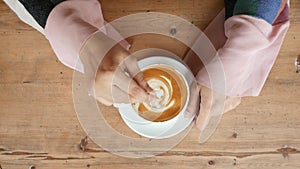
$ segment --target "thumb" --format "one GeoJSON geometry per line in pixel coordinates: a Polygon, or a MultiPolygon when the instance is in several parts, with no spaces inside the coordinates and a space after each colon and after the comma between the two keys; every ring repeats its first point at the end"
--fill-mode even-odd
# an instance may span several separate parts
{"type": "Polygon", "coordinates": [[[199,113],[196,120],[196,124],[197,128],[198,128],[202,131],[204,129],[208,122],[209,118],[209,114],[211,109],[212,103],[212,91],[208,88],[204,86],[200,86],[200,92],[201,100],[199,113]]]}
{"type": "Polygon", "coordinates": [[[197,112],[198,114],[199,106],[200,106],[199,103],[200,102],[199,89],[197,85],[197,83],[198,82],[194,81],[191,86],[190,93],[190,100],[188,106],[184,115],[184,117],[189,118],[193,117],[197,112]]]}

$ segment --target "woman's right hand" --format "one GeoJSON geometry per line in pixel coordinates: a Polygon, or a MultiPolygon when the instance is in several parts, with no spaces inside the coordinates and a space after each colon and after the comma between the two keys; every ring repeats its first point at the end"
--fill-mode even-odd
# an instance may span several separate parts
{"type": "Polygon", "coordinates": [[[137,60],[134,56],[129,54],[122,46],[118,45],[111,49],[109,53],[103,58],[102,62],[99,67],[96,75],[95,84],[95,95],[97,100],[102,103],[108,106],[114,103],[127,103],[148,101],[150,96],[149,94],[152,90],[147,83],[144,77],[137,64],[137,60]]]}

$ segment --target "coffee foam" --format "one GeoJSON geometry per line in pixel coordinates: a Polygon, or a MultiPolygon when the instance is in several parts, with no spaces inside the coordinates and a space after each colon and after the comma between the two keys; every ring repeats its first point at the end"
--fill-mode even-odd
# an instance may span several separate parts
{"type": "Polygon", "coordinates": [[[139,103],[133,104],[134,109],[138,112],[140,116],[148,120],[156,122],[160,122],[168,120],[176,116],[180,112],[186,101],[187,97],[187,91],[186,85],[183,79],[180,74],[173,69],[167,66],[154,66],[145,69],[142,71],[145,77],[145,78],[149,85],[153,90],[150,94],[152,99],[150,101],[146,102],[139,103]]]}

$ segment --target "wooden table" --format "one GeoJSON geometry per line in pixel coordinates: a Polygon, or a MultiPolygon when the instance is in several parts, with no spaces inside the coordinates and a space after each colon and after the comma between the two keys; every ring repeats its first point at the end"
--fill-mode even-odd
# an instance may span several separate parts
{"type": "MultiPolygon", "coordinates": [[[[256,97],[244,98],[241,105],[236,109],[224,115],[221,123],[213,136],[204,144],[198,144],[199,132],[195,127],[184,140],[170,151],[154,157],[139,159],[132,159],[117,156],[105,151],[89,140],[84,151],[80,150],[79,143],[86,135],[78,121],[73,107],[72,94],[72,80],[73,70],[64,66],[58,61],[47,40],[35,30],[21,22],[16,16],[4,3],[0,2],[0,118],[0,169],[26,169],[33,165],[36,169],[71,168],[134,168],[138,169],[143,168],[207,168],[230,169],[234,168],[253,169],[285,169],[300,168],[300,74],[295,73],[294,62],[300,48],[300,1],[291,0],[291,26],[274,67],[260,96],[256,97]]],[[[223,7],[223,0],[148,0],[101,0],[105,19],[110,21],[130,13],[155,11],[164,12],[177,15],[188,20],[203,30],[223,7]]],[[[131,39],[136,50],[149,47],[160,47],[171,51],[182,56],[187,48],[167,38],[158,42],[150,35],[132,37],[131,39]]],[[[107,114],[114,113],[114,108],[104,108],[107,114]]],[[[112,119],[113,125],[117,126],[118,121],[112,119]]]]}

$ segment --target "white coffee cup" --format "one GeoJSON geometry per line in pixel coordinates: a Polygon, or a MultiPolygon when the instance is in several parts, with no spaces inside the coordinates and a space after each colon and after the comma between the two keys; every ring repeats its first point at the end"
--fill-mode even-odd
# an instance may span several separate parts
{"type": "Polygon", "coordinates": [[[137,133],[145,137],[159,139],[171,137],[179,133],[184,130],[188,126],[189,126],[193,119],[194,119],[194,115],[190,116],[186,116],[185,114],[191,100],[191,87],[195,80],[194,76],[187,66],[179,59],[163,56],[152,56],[150,57],[144,58],[138,61],[138,64],[141,70],[146,69],[150,67],[155,67],[164,66],[173,69],[178,75],[182,77],[184,84],[186,88],[185,92],[186,96],[185,100],[179,113],[174,117],[165,121],[157,122],[151,121],[141,117],[132,104],[115,104],[115,107],[117,107],[124,121],[128,126],[130,128],[137,133]]]}

